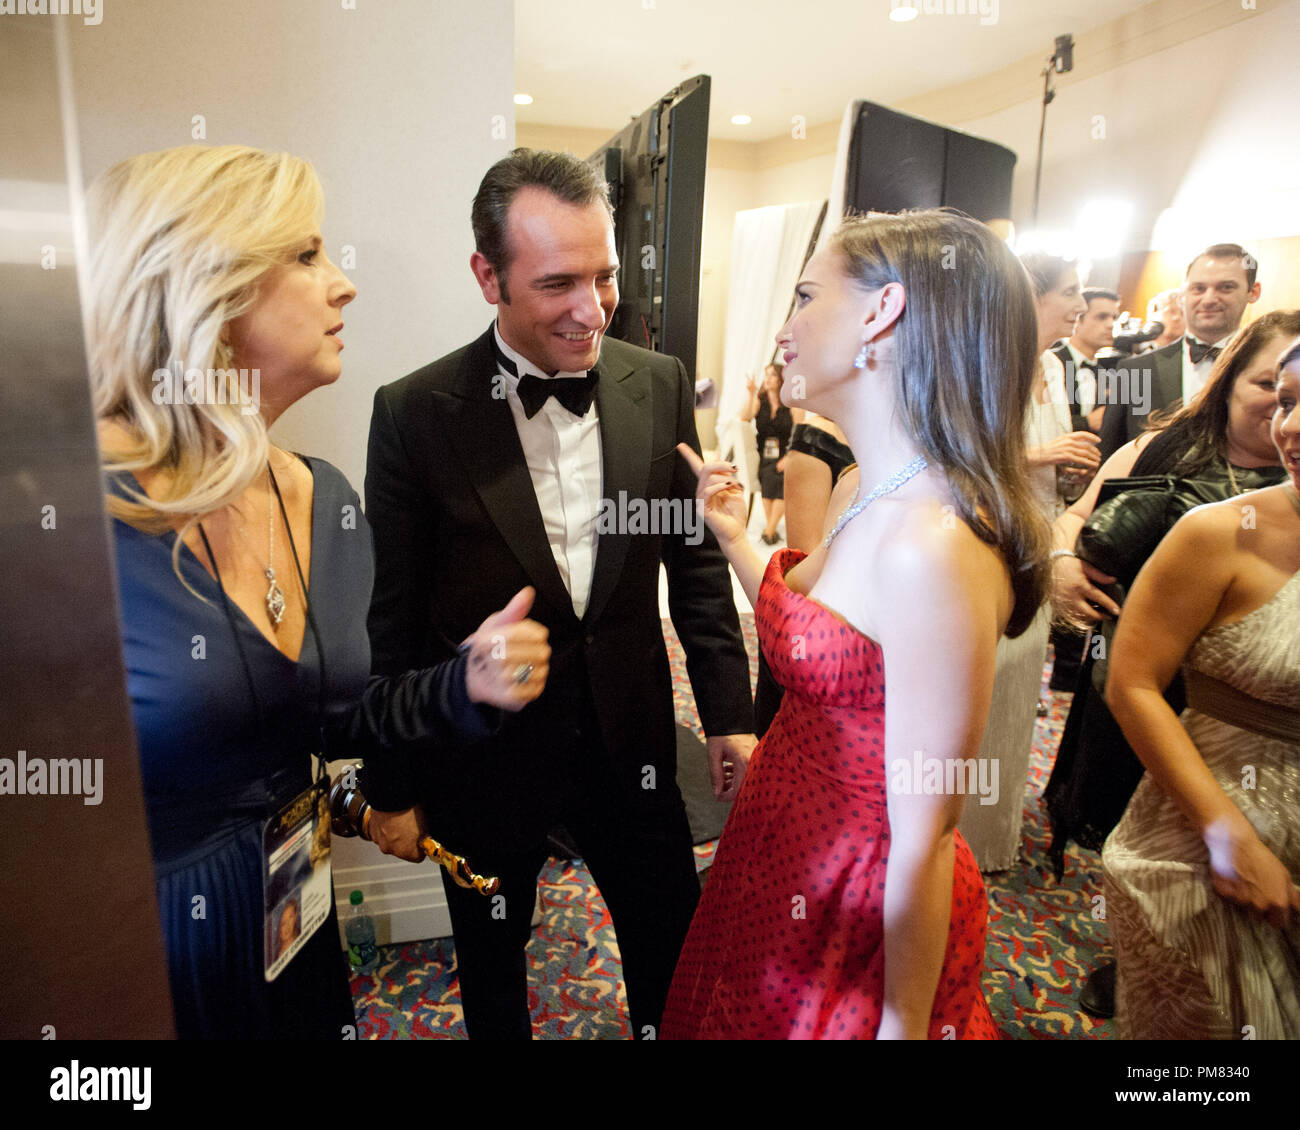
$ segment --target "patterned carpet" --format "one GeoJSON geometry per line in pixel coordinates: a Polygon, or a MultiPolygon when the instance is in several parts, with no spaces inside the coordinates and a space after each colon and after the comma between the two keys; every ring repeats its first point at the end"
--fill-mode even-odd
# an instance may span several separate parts
{"type": "MultiPolygon", "coordinates": [[[[1055,883],[1046,853],[1050,836],[1038,802],[1049,775],[1071,696],[1046,692],[1052,710],[1038,721],[1031,761],[1020,870],[984,876],[990,900],[984,990],[1004,1039],[1113,1039],[1113,1025],[1082,1013],[1075,1001],[1089,971],[1110,952],[1106,926],[1091,917],[1092,899],[1101,892],[1099,854],[1071,847],[1063,883],[1055,883]]],[[[626,1039],[631,1037],[620,975],[620,957],[607,909],[582,863],[551,860],[540,876],[542,919],[528,946],[529,998],[535,1033],[544,1039],[626,1039]]],[[[443,939],[381,948],[377,974],[352,978],[360,1037],[369,1039],[464,1038],[452,939],[443,939]]],[[[678,720],[699,730],[681,647],[666,620],[678,720]]],[[[752,614],[741,617],[751,660],[751,678],[756,677],[757,648],[752,614]]],[[[707,865],[715,844],[696,847],[698,866],[707,865]]]]}

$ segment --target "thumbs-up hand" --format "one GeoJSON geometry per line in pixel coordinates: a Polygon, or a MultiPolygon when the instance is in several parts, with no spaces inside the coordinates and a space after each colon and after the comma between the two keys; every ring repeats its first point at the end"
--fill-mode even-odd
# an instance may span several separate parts
{"type": "Polygon", "coordinates": [[[465,643],[468,647],[467,690],[472,701],[511,711],[518,711],[542,693],[549,670],[550,650],[547,627],[526,618],[535,597],[535,589],[526,586],[502,609],[487,617],[465,643]]]}

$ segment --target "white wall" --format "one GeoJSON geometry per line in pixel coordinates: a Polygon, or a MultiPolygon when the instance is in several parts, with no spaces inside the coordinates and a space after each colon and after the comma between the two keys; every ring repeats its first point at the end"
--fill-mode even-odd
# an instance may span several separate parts
{"type": "Polygon", "coordinates": [[[69,20],[85,176],[89,180],[115,161],[138,152],[194,143],[191,119],[204,114],[207,144],[239,143],[292,152],[313,162],[325,186],[325,249],[339,263],[342,245],[354,246],[356,266],[348,270],[359,296],[347,309],[343,376],[335,386],[317,391],[289,411],[275,429],[279,443],[335,462],[361,491],[371,405],[375,389],[481,334],[493,317],[469,274],[469,204],[483,172],[513,145],[513,6],[510,0],[476,0],[471,4],[392,0],[345,9],[339,0],[226,0],[219,3],[136,0],[107,4],[99,27],[69,20]]]}
{"type": "Polygon", "coordinates": [[[754,208],[778,204],[788,204],[827,199],[830,193],[834,170],[834,150],[796,161],[762,169],[757,175],[754,208]]]}
{"type": "MultiPolygon", "coordinates": [[[[1134,218],[1122,250],[1143,250],[1170,242],[1154,229],[1161,211],[1173,204],[1187,219],[1174,241],[1189,252],[1216,240],[1249,241],[1300,233],[1300,149],[1296,123],[1295,48],[1300,39],[1300,3],[1290,3],[1062,88],[1048,110],[1040,226],[1049,229],[1072,228],[1083,201],[1110,197],[1134,204],[1134,218]]],[[[952,119],[952,124],[1012,147],[1018,154],[1012,213],[1021,229],[1029,223],[1042,94],[999,112],[973,120],[952,119]]]]}
{"type": "MultiPolygon", "coordinates": [[[[510,0],[477,0],[472,4],[392,0],[345,9],[338,0],[223,0],[219,3],[134,0],[107,4],[100,27],[69,23],[85,178],[89,180],[111,164],[133,153],[192,143],[193,115],[206,117],[206,144],[240,143],[290,152],[313,161],[325,187],[325,249],[341,266],[343,245],[355,247],[355,266],[347,269],[359,296],[344,312],[346,349],[341,380],[296,404],[274,428],[279,443],[336,463],[360,492],[374,390],[480,335],[493,315],[470,276],[470,202],[484,171],[513,145],[513,7],[510,0]]],[[[437,868],[397,862],[361,840],[334,841],[335,889],[341,909],[352,887],[364,890],[381,942],[447,935],[451,928],[437,868]]]]}

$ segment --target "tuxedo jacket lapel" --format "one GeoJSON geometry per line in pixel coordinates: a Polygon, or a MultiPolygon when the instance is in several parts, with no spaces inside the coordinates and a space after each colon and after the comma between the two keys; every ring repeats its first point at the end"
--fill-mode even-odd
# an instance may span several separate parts
{"type": "MultiPolygon", "coordinates": [[[[540,594],[558,608],[572,610],[572,601],[555,564],[512,413],[504,394],[493,396],[498,367],[489,329],[468,351],[457,375],[458,385],[454,392],[456,406],[447,422],[448,436],[486,511],[540,594]]],[[[466,562],[466,568],[474,568],[474,562],[466,562]]]]}
{"type": "Polygon", "coordinates": [[[1183,387],[1183,338],[1158,352],[1154,376],[1153,408],[1161,408],[1182,397],[1183,387]]]}
{"type": "MultiPolygon", "coordinates": [[[[603,475],[602,498],[615,515],[621,515],[620,496],[630,500],[643,497],[649,477],[652,427],[645,415],[645,399],[649,393],[649,374],[647,370],[630,368],[606,342],[597,371],[596,402],[600,425],[603,475]]],[[[598,536],[592,587],[584,622],[593,623],[599,616],[615,587],[628,551],[630,533],[621,529],[614,532],[600,532],[598,536]]]]}

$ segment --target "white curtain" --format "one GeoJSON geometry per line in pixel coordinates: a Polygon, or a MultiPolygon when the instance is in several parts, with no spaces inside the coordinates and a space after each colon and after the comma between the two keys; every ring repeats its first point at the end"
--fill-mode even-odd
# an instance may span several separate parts
{"type": "Polygon", "coordinates": [[[752,425],[738,419],[746,397],[746,378],[750,375],[760,384],[764,366],[773,358],[775,335],[787,317],[794,289],[822,207],[821,200],[790,205],[774,206],[737,212],[735,220],[723,368],[717,430],[721,454],[733,451],[744,480],[752,491],[756,486],[756,464],[752,425]]]}

